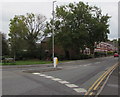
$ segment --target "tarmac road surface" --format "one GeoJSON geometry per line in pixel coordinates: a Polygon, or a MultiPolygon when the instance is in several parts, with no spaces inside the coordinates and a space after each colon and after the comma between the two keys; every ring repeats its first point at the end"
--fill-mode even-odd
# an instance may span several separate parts
{"type": "MultiPolygon", "coordinates": [[[[97,58],[85,60],[69,61],[71,62],[60,63],[58,67],[57,68],[59,69],[54,69],[52,65],[53,64],[41,65],[42,64],[38,65],[18,66],[4,66],[2,70],[2,95],[84,95],[88,90],[93,83],[108,69],[115,64],[118,63],[118,58],[110,57],[103,57],[101,58],[97,58]]],[[[119,89],[117,88],[116,87],[116,92],[113,94],[118,94],[117,90],[119,89]]],[[[114,80],[117,82],[115,82],[117,85],[118,81],[119,80],[114,80]]],[[[107,92],[108,94],[109,96],[109,92],[107,92]]]]}

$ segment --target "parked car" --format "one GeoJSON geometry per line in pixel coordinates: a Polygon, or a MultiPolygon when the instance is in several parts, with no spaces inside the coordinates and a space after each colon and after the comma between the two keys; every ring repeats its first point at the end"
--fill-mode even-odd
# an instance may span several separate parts
{"type": "Polygon", "coordinates": [[[14,63],[14,58],[4,58],[3,56],[2,61],[4,63],[14,63]]]}
{"type": "Polygon", "coordinates": [[[118,53],[114,53],[114,57],[119,57],[119,54],[118,53]]]}

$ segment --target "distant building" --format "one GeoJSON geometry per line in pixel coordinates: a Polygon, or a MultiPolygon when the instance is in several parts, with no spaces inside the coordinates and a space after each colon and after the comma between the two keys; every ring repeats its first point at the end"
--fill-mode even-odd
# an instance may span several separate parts
{"type": "Polygon", "coordinates": [[[105,42],[99,42],[101,43],[97,44],[95,50],[94,48],[94,52],[109,52],[107,51],[113,52],[117,50],[117,48],[112,44],[105,42]]]}
{"type": "MultiPolygon", "coordinates": [[[[117,47],[114,46],[114,43],[110,42],[101,42],[97,44],[96,42],[95,44],[94,48],[95,46],[94,52],[99,52],[103,54],[107,55],[108,52],[113,52],[117,51],[117,47]]],[[[53,41],[49,39],[52,39],[50,37],[46,37],[46,39],[45,37],[41,43],[42,48],[43,48],[45,53],[46,53],[47,58],[45,59],[49,59],[52,58],[52,45],[48,42],[53,41]]],[[[75,51],[74,51],[70,49],[69,48],[69,53],[65,52],[63,48],[59,45],[55,45],[55,56],[63,57],[64,56],[69,56],[69,58],[73,58],[71,57],[74,56],[76,54],[75,51]]],[[[91,54],[90,49],[91,48],[85,47],[86,48],[82,51],[81,49],[80,52],[85,54],[87,55],[90,55],[91,54]]]]}
{"type": "MultiPolygon", "coordinates": [[[[114,46],[112,42],[107,43],[109,42],[99,42],[101,43],[96,44],[98,43],[95,43],[95,47],[94,52],[99,52],[107,54],[107,52],[114,52],[118,50],[117,47],[114,46]]],[[[89,55],[90,53],[90,49],[86,47],[84,51],[84,55],[85,54],[89,55]]]]}

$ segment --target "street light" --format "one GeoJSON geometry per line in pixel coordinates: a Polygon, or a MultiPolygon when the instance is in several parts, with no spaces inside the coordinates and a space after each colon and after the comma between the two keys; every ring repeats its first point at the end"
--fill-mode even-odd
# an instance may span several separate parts
{"type": "Polygon", "coordinates": [[[52,34],[52,44],[53,48],[52,46],[53,52],[52,56],[53,58],[54,61],[54,19],[55,15],[54,17],[55,13],[54,8],[54,3],[57,1],[53,1],[53,9],[52,13],[53,17],[53,21],[52,34]]]}

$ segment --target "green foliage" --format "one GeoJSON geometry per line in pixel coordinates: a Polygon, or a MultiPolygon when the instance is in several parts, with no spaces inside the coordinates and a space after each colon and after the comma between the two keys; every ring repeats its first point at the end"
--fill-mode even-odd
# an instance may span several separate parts
{"type": "Polygon", "coordinates": [[[1,33],[0,34],[1,39],[2,37],[1,41],[2,39],[2,56],[6,56],[9,55],[9,51],[8,40],[6,38],[5,34],[1,33]]]}
{"type": "Polygon", "coordinates": [[[100,57],[110,55],[105,52],[95,52],[94,55],[94,57],[100,57]]]}
{"type": "Polygon", "coordinates": [[[107,55],[114,55],[114,52],[109,51],[108,53],[107,51],[107,55]]]}
{"type": "Polygon", "coordinates": [[[14,63],[2,63],[2,65],[29,65],[42,64],[49,64],[53,62],[51,61],[47,61],[35,60],[25,60],[21,61],[17,61],[14,63]]]}
{"type": "MultiPolygon", "coordinates": [[[[87,4],[82,3],[84,2],[81,2],[77,3],[71,3],[67,5],[59,6],[57,6],[56,11],[55,26],[55,40],[57,44],[62,46],[67,51],[71,49],[71,50],[75,51],[77,55],[75,56],[79,56],[80,52],[79,52],[81,48],[82,50],[86,47],[85,46],[90,48],[91,49],[91,53],[93,53],[94,47],[94,43],[97,42],[106,41],[108,37],[107,36],[108,32],[109,34],[109,28],[108,30],[109,24],[108,26],[108,21],[110,17],[106,14],[107,15],[102,15],[101,11],[102,10],[95,6],[90,6],[87,4]]],[[[52,32],[53,21],[51,18],[51,20],[49,23],[47,22],[45,33],[46,35],[50,34],[51,36],[52,32]]]]}
{"type": "Polygon", "coordinates": [[[12,52],[11,50],[12,55],[16,56],[17,57],[23,57],[23,55],[27,56],[28,55],[27,57],[31,57],[35,58],[36,57],[37,45],[36,43],[39,39],[39,41],[44,37],[43,32],[45,25],[44,27],[44,23],[46,19],[45,17],[39,14],[40,15],[36,15],[31,13],[27,13],[26,15],[19,15],[14,17],[14,18],[10,20],[10,30],[9,37],[10,35],[9,41],[11,45],[11,48],[12,52]]]}
{"type": "Polygon", "coordinates": [[[16,63],[3,63],[1,64],[0,65],[16,65],[16,63]]]}
{"type": "Polygon", "coordinates": [[[92,55],[80,54],[80,59],[86,59],[93,58],[93,56],[92,55]]]}
{"type": "Polygon", "coordinates": [[[120,55],[120,39],[119,37],[118,40],[118,49],[119,51],[118,51],[120,55]]]}

